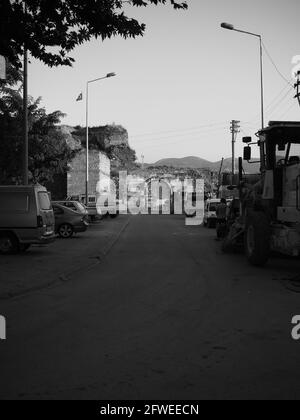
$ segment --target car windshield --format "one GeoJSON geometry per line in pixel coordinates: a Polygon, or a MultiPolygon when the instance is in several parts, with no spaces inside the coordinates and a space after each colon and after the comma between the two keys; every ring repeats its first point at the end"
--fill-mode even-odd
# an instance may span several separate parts
{"type": "Polygon", "coordinates": [[[49,196],[47,192],[39,192],[38,194],[39,204],[41,209],[44,210],[51,210],[52,208],[49,196]]]}
{"type": "Polygon", "coordinates": [[[284,150],[281,150],[277,144],[276,151],[276,156],[280,159],[288,158],[293,157],[300,157],[300,144],[294,143],[287,143],[284,150]]]}

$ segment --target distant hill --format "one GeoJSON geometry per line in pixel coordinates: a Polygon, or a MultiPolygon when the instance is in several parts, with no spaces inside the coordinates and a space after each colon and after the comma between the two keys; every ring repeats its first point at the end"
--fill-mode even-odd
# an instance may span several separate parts
{"type": "Polygon", "coordinates": [[[180,158],[176,159],[176,158],[163,159],[155,163],[153,166],[167,166],[177,168],[186,168],[199,169],[208,168],[211,166],[211,162],[207,161],[198,157],[189,156],[191,157],[180,158]]]}
{"type": "MultiPolygon", "coordinates": [[[[155,167],[160,167],[164,166],[176,168],[206,169],[217,172],[220,171],[221,161],[215,162],[211,162],[201,158],[193,156],[188,157],[180,158],[171,158],[163,159],[151,165],[155,167]]],[[[259,172],[260,166],[259,164],[250,164],[244,161],[243,164],[245,172],[251,174],[259,172]]],[[[232,158],[224,159],[223,167],[222,171],[231,171],[232,167],[232,158]]],[[[238,166],[238,158],[236,161],[236,169],[238,166]]]]}

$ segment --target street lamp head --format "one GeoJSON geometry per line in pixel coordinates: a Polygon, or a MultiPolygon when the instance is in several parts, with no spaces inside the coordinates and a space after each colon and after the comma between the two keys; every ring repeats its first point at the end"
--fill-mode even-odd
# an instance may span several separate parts
{"type": "Polygon", "coordinates": [[[108,73],[106,77],[109,78],[117,76],[116,75],[116,73],[112,72],[114,73],[108,73]]]}
{"type": "Polygon", "coordinates": [[[234,25],[227,23],[222,23],[221,26],[223,29],[234,30],[234,28],[235,30],[234,25]]]}

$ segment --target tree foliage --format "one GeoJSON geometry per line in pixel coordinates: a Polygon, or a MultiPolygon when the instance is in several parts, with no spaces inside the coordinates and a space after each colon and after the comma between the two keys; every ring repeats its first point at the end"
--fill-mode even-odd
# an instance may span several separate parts
{"type": "Polygon", "coordinates": [[[106,152],[111,160],[112,168],[118,170],[118,171],[123,170],[131,170],[137,166],[136,161],[137,160],[136,153],[128,144],[123,144],[121,145],[113,145],[108,147],[106,152]]]}
{"type": "Polygon", "coordinates": [[[8,58],[11,63],[20,65],[20,57],[25,43],[32,56],[42,61],[49,66],[72,65],[74,60],[69,53],[77,46],[94,38],[106,39],[118,35],[124,38],[142,36],[146,28],[144,24],[128,16],[124,10],[129,11],[130,7],[146,7],[150,5],[156,5],[169,3],[176,9],[187,9],[186,1],[164,0],[133,0],[127,1],[113,0],[0,0],[0,53],[8,58]]]}
{"type": "MultiPolygon", "coordinates": [[[[126,129],[120,125],[111,124],[106,126],[92,127],[89,130],[89,149],[104,152],[111,159],[112,167],[121,170],[128,170],[136,167],[136,159],[137,161],[136,152],[129,146],[128,137],[128,133],[126,129]]],[[[86,148],[86,128],[76,126],[73,135],[79,138],[83,148],[86,148]]]]}
{"type": "MultiPolygon", "coordinates": [[[[30,97],[28,110],[29,122],[29,168],[31,181],[43,183],[52,179],[53,175],[60,172],[66,172],[69,162],[73,157],[75,152],[70,149],[66,141],[66,136],[57,126],[64,115],[60,110],[47,114],[44,108],[40,106],[41,97],[36,100],[30,97]]],[[[21,183],[22,154],[23,134],[23,106],[21,93],[18,87],[15,87],[21,76],[15,69],[11,68],[8,73],[8,84],[0,83],[0,184],[21,183]]]]}

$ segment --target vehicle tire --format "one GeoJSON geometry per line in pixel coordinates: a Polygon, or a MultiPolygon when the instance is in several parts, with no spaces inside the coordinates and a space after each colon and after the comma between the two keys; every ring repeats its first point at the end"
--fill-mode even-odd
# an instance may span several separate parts
{"type": "Polygon", "coordinates": [[[253,211],[249,214],[246,222],[245,241],[245,249],[248,260],[252,265],[262,267],[267,263],[270,256],[270,242],[271,232],[270,223],[265,213],[253,211]]]}
{"type": "Polygon", "coordinates": [[[221,248],[223,253],[226,254],[234,252],[235,249],[233,244],[232,243],[229,238],[229,235],[230,234],[226,235],[222,242],[222,246],[221,248]]]}
{"type": "Polygon", "coordinates": [[[110,214],[110,218],[113,219],[117,218],[118,216],[118,214],[110,214]]]}
{"type": "Polygon", "coordinates": [[[74,233],[74,229],[73,229],[72,225],[68,224],[63,224],[59,227],[58,232],[59,236],[63,239],[68,239],[72,237],[74,233]]]}
{"type": "Polygon", "coordinates": [[[31,244],[20,244],[19,246],[19,250],[21,253],[25,253],[31,246],[31,244]]]}
{"type": "Polygon", "coordinates": [[[19,248],[19,242],[17,238],[12,234],[8,232],[9,233],[0,233],[0,254],[5,255],[15,254],[18,252],[19,248]]]}

